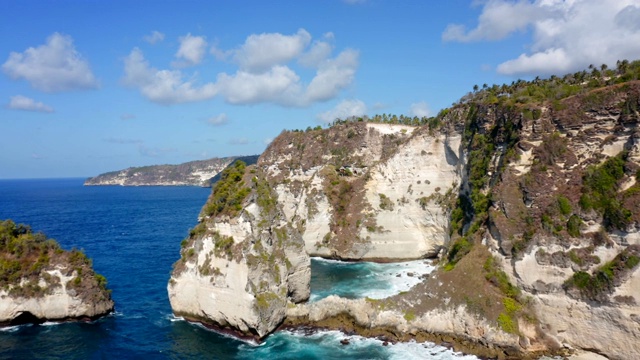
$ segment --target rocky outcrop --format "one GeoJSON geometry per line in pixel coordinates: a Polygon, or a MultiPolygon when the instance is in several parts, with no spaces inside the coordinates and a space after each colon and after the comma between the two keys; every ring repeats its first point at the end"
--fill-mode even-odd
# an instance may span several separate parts
{"type": "Polygon", "coordinates": [[[454,131],[430,132],[425,128],[393,124],[361,123],[348,123],[325,130],[312,130],[305,132],[286,132],[276,139],[259,159],[258,165],[274,184],[287,219],[300,227],[308,255],[353,260],[386,260],[413,259],[435,256],[448,240],[449,213],[455,201],[461,179],[460,153],[461,135],[454,131]]]}
{"type": "Polygon", "coordinates": [[[304,250],[302,239],[298,230],[287,222],[270,186],[253,167],[245,169],[243,162],[237,162],[221,179],[204,209],[202,222],[191,232],[190,238],[185,240],[181,251],[182,257],[175,265],[168,287],[169,298],[173,310],[176,315],[246,337],[261,339],[272,331],[283,321],[288,303],[304,301],[309,298],[310,260],[304,250]],[[232,187],[231,193],[221,193],[232,187]]]}
{"type": "Polygon", "coordinates": [[[505,332],[497,326],[470,312],[463,306],[438,309],[417,315],[411,307],[403,309],[385,308],[385,301],[366,299],[346,299],[335,296],[330,296],[317,302],[290,307],[287,311],[287,322],[291,324],[333,324],[340,328],[348,327],[364,335],[383,334],[387,337],[391,336],[395,340],[406,340],[418,334],[426,335],[431,340],[437,339],[427,334],[438,334],[441,339],[450,336],[458,339],[458,343],[465,341],[470,344],[492,344],[494,351],[484,353],[490,356],[497,356],[510,352],[516,355],[521,347],[519,336],[505,332]]]}
{"type": "Polygon", "coordinates": [[[95,273],[91,267],[91,261],[80,251],[63,251],[54,240],[47,240],[41,233],[33,234],[27,226],[14,224],[11,220],[0,222],[0,259],[2,266],[0,273],[0,326],[53,321],[89,320],[111,313],[114,307],[110,292],[106,287],[106,279],[95,273]]]}
{"type": "Polygon", "coordinates": [[[217,180],[216,176],[225,168],[235,160],[238,159],[250,164],[255,163],[257,156],[214,158],[206,160],[194,161],[176,165],[157,165],[138,167],[133,167],[118,171],[109,172],[87,179],[84,184],[86,186],[109,185],[130,186],[197,186],[208,187],[217,180]]]}
{"type": "Polygon", "coordinates": [[[517,358],[585,351],[615,359],[640,358],[640,299],[637,291],[640,281],[640,84],[637,80],[604,87],[601,77],[585,83],[577,73],[571,86],[556,79],[488,88],[471,95],[421,126],[344,121],[323,130],[286,131],[273,141],[254,167],[226,177],[240,184],[237,189],[228,182],[217,185],[202,213],[203,221],[184,245],[181,259],[176,265],[169,288],[173,311],[190,319],[233,328],[246,335],[264,336],[287,317],[287,323],[342,327],[330,319],[345,318],[363,334],[389,333],[397,336],[446,335],[490,349],[501,349],[491,357],[517,358]],[[410,290],[383,300],[349,300],[331,297],[313,304],[291,305],[308,297],[308,255],[351,260],[395,260],[438,256],[439,268],[410,290]]]}

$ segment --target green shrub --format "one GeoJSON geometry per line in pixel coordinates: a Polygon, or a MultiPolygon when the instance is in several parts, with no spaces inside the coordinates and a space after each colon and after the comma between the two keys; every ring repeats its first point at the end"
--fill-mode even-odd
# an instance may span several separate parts
{"type": "Polygon", "coordinates": [[[242,208],[242,204],[244,200],[250,192],[250,188],[244,186],[243,177],[246,165],[243,161],[238,160],[221,172],[221,177],[219,181],[215,183],[212,194],[209,199],[203,210],[204,214],[210,216],[215,216],[219,214],[226,214],[230,216],[235,216],[242,208]]]}
{"type": "Polygon", "coordinates": [[[567,198],[563,196],[559,196],[557,200],[558,204],[558,206],[562,215],[568,215],[572,213],[572,208],[570,202],[567,198]]]}
{"type": "Polygon", "coordinates": [[[625,161],[627,154],[623,152],[617,156],[609,158],[602,164],[598,166],[592,166],[586,169],[583,181],[583,194],[580,200],[580,206],[585,210],[594,209],[603,215],[605,226],[611,229],[625,229],[631,220],[632,214],[629,210],[624,208],[618,196],[618,182],[623,178],[625,161]]]}
{"type": "Polygon", "coordinates": [[[567,226],[567,231],[571,237],[580,237],[581,234],[580,229],[581,224],[582,226],[582,221],[579,216],[578,216],[574,214],[569,219],[566,226],[567,226]]]}
{"type": "Polygon", "coordinates": [[[512,317],[507,314],[503,312],[504,313],[500,313],[497,320],[502,330],[508,333],[514,334],[518,333],[516,324],[512,317]]]}

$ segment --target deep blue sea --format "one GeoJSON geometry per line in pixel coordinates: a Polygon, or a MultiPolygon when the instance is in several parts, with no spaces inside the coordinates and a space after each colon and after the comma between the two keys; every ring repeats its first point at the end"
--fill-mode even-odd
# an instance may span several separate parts
{"type": "MultiPolygon", "coordinates": [[[[72,323],[14,327],[0,331],[0,359],[313,359],[477,359],[472,356],[462,356],[442,347],[427,343],[409,343],[383,346],[381,341],[350,336],[351,344],[344,346],[338,342],[347,336],[336,331],[325,331],[313,333],[285,331],[271,335],[259,346],[239,341],[172,317],[166,287],[173,262],[179,258],[180,242],[196,223],[198,214],[211,189],[192,187],[83,187],[83,179],[39,179],[34,180],[0,180],[0,219],[12,219],[17,223],[24,223],[56,240],[66,249],[80,248],[92,259],[95,270],[107,277],[116,307],[116,313],[92,323],[72,323]]],[[[333,293],[348,297],[382,297],[407,289],[415,283],[418,275],[430,272],[430,265],[422,261],[398,264],[350,264],[314,259],[312,263],[312,302],[333,293]]]]}

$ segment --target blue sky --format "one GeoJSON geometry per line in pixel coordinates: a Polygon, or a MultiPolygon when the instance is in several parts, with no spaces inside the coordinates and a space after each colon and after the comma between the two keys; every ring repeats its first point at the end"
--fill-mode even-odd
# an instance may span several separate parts
{"type": "Polygon", "coordinates": [[[131,166],[175,163],[221,156],[258,154],[284,129],[301,129],[323,125],[337,117],[382,113],[429,116],[454,103],[477,84],[501,84],[537,76],[560,75],[604,63],[614,66],[617,59],[640,59],[640,0],[497,0],[397,1],[375,0],[266,1],[47,1],[4,0],[0,5],[0,178],[86,177],[131,166]]]}

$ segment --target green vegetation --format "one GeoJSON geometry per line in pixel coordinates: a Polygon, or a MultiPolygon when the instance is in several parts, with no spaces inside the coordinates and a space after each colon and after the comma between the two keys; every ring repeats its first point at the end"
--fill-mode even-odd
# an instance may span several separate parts
{"type": "Polygon", "coordinates": [[[250,192],[250,188],[246,187],[243,178],[246,166],[243,161],[236,161],[222,172],[220,180],[214,185],[212,194],[203,209],[203,213],[208,216],[215,216],[224,214],[233,217],[242,209],[242,204],[244,200],[250,192]]]}
{"type": "Polygon", "coordinates": [[[394,203],[384,194],[380,193],[379,196],[380,201],[379,203],[379,207],[383,210],[392,211],[394,208],[394,203]]]}
{"type": "Polygon", "coordinates": [[[571,216],[567,222],[567,231],[571,237],[580,237],[581,234],[580,229],[581,224],[582,226],[582,221],[579,216],[575,215],[571,215],[571,216]]]}
{"type": "Polygon", "coordinates": [[[472,243],[468,239],[467,237],[463,236],[456,240],[450,248],[449,253],[448,251],[447,258],[448,262],[445,266],[445,270],[449,271],[453,269],[458,261],[468,253],[470,252],[472,247],[472,243]]]}
{"type": "Polygon", "coordinates": [[[511,284],[507,275],[499,266],[494,258],[490,256],[486,261],[484,265],[485,274],[485,278],[500,289],[503,294],[508,297],[517,301],[517,299],[520,294],[520,289],[512,284],[511,284]]]}
{"type": "Polygon", "coordinates": [[[17,225],[11,220],[0,221],[0,288],[7,290],[14,294],[35,295],[45,292],[45,289],[41,289],[38,285],[38,280],[41,270],[49,265],[51,257],[56,256],[61,251],[59,246],[55,240],[48,239],[41,233],[32,233],[30,227],[22,224],[17,225]],[[21,279],[31,279],[21,290],[20,283],[21,279]]]}
{"type": "Polygon", "coordinates": [[[559,209],[561,214],[567,216],[565,215],[569,215],[572,213],[572,209],[570,201],[565,197],[563,196],[559,196],[557,200],[559,209]]]}
{"type": "Polygon", "coordinates": [[[410,309],[407,309],[404,315],[404,319],[408,322],[415,320],[416,316],[416,315],[414,311],[410,309]]]}
{"type": "Polygon", "coordinates": [[[623,152],[617,156],[608,159],[600,165],[596,166],[591,166],[586,169],[583,181],[583,194],[580,199],[580,206],[585,210],[593,209],[603,215],[605,226],[610,229],[625,229],[631,218],[632,214],[630,210],[624,208],[618,192],[619,188],[619,181],[624,177],[624,168],[626,161],[627,153],[623,152]]]}
{"type": "Polygon", "coordinates": [[[640,262],[640,246],[630,246],[619,254],[612,260],[606,263],[597,269],[591,274],[583,271],[579,271],[566,281],[564,285],[565,289],[576,288],[579,290],[582,296],[590,300],[599,301],[603,301],[606,295],[613,291],[616,281],[635,268],[640,262]]]}
{"type": "Polygon", "coordinates": [[[42,271],[56,264],[63,264],[74,269],[77,275],[71,282],[71,286],[80,287],[83,283],[84,275],[93,277],[97,285],[102,289],[106,289],[107,282],[105,277],[90,270],[91,261],[82,251],[74,249],[69,252],[63,251],[55,240],[46,238],[43,233],[33,233],[28,225],[16,224],[10,220],[0,221],[0,288],[8,291],[10,295],[26,297],[42,296],[49,293],[54,286],[59,286],[59,278],[42,271]],[[42,279],[46,284],[43,288],[40,284],[42,279]]]}

